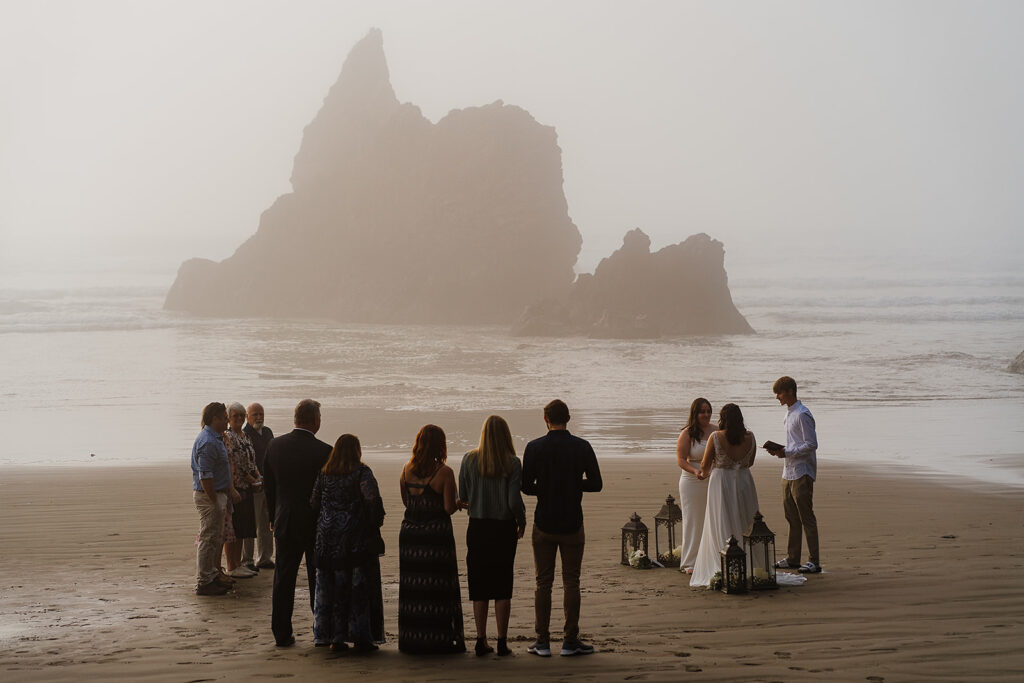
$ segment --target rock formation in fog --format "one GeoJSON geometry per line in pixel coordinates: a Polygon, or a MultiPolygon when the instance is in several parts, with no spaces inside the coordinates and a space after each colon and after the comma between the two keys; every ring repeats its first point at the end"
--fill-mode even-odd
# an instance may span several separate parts
{"type": "Polygon", "coordinates": [[[1008,366],[1007,370],[1011,372],[1020,374],[1024,374],[1024,351],[1022,351],[1008,366]]]}
{"type": "Polygon", "coordinates": [[[649,237],[638,228],[626,233],[621,248],[600,262],[593,275],[579,275],[564,302],[548,299],[527,308],[514,327],[514,333],[528,335],[587,334],[591,336],[621,338],[647,338],[669,335],[753,333],[752,329],[733,304],[724,267],[724,249],[722,244],[705,234],[693,235],[684,241],[651,253],[649,237]]]}
{"type": "Polygon", "coordinates": [[[440,323],[511,323],[526,309],[515,329],[520,334],[585,334],[618,337],[649,337],[670,334],[744,333],[753,331],[732,304],[723,263],[723,245],[702,234],[651,254],[649,238],[637,229],[627,234],[621,249],[602,261],[593,275],[573,276],[582,237],[569,217],[563,186],[561,153],[554,128],[539,124],[526,110],[501,103],[454,111],[433,125],[414,105],[400,103],[391,87],[380,30],[373,30],[353,48],[318,114],[305,129],[291,175],[292,192],[278,198],[263,214],[256,233],[221,263],[195,258],[182,264],[164,307],[202,315],[281,317],[327,317],[349,322],[440,323]]]}
{"type": "Polygon", "coordinates": [[[434,125],[414,105],[399,103],[390,83],[379,30],[372,30],[350,53],[320,112],[305,130],[291,177],[293,192],[280,197],[262,216],[257,232],[224,262],[195,259],[184,262],[166,299],[165,308],[210,315],[304,317],[329,317],[350,322],[511,322],[527,304],[542,297],[566,292],[574,279],[573,267],[583,240],[569,217],[562,185],[561,153],[554,128],[539,124],[526,110],[501,103],[453,111],[434,125]]]}

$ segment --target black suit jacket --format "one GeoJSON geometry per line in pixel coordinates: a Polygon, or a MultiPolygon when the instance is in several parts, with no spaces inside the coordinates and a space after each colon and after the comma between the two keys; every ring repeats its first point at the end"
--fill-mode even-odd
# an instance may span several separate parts
{"type": "Polygon", "coordinates": [[[274,535],[297,543],[312,542],[315,537],[316,520],[310,505],[310,499],[316,478],[328,459],[332,446],[319,440],[309,430],[295,429],[290,433],[274,438],[267,448],[264,466],[264,486],[269,510],[273,511],[274,535]]]}

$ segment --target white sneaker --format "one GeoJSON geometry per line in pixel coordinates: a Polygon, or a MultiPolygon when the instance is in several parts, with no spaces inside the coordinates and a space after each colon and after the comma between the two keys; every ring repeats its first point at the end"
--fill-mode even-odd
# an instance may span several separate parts
{"type": "Polygon", "coordinates": [[[258,574],[248,569],[243,566],[240,566],[229,572],[229,575],[234,578],[250,578],[254,577],[258,574]]]}

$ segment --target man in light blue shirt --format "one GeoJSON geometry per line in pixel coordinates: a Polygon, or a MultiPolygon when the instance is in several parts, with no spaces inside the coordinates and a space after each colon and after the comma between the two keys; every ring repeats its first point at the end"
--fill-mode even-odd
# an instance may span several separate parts
{"type": "Polygon", "coordinates": [[[786,435],[786,447],[769,449],[770,453],[785,460],[783,472],[783,500],[785,515],[789,525],[789,533],[786,558],[776,563],[776,567],[786,569],[796,568],[802,573],[821,573],[819,553],[818,532],[816,519],[813,509],[813,488],[816,477],[816,461],[817,439],[814,419],[811,413],[797,398],[797,384],[793,378],[784,375],[773,384],[773,391],[781,404],[787,406],[788,411],[785,419],[786,435]],[[807,537],[808,561],[801,565],[802,535],[807,537]]]}
{"type": "Polygon", "coordinates": [[[231,587],[220,575],[220,560],[228,499],[230,495],[236,502],[240,497],[234,490],[228,454],[222,437],[228,426],[227,408],[223,403],[215,402],[207,405],[203,410],[202,419],[203,428],[195,440],[191,457],[194,503],[200,516],[200,529],[197,550],[197,595],[222,595],[231,587]]]}

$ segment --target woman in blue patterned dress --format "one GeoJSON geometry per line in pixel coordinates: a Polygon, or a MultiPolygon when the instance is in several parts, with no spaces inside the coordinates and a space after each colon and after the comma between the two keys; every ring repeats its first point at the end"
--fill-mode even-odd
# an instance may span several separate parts
{"type": "Polygon", "coordinates": [[[458,508],[454,471],[444,463],[447,456],[446,438],[442,429],[434,425],[425,425],[417,435],[410,460],[403,469],[400,479],[402,500],[407,509],[400,530],[399,649],[405,653],[432,654],[465,652],[460,584],[451,516],[458,508]]]}
{"type": "Polygon", "coordinates": [[[384,508],[377,483],[370,468],[361,462],[361,448],[358,437],[344,433],[337,441],[314,486],[311,505],[318,519],[315,546],[316,580],[314,612],[314,643],[318,646],[330,645],[333,650],[346,650],[350,641],[358,652],[369,652],[377,649],[377,644],[384,642],[382,593],[379,556],[383,551],[379,530],[384,518],[384,508]]]}

